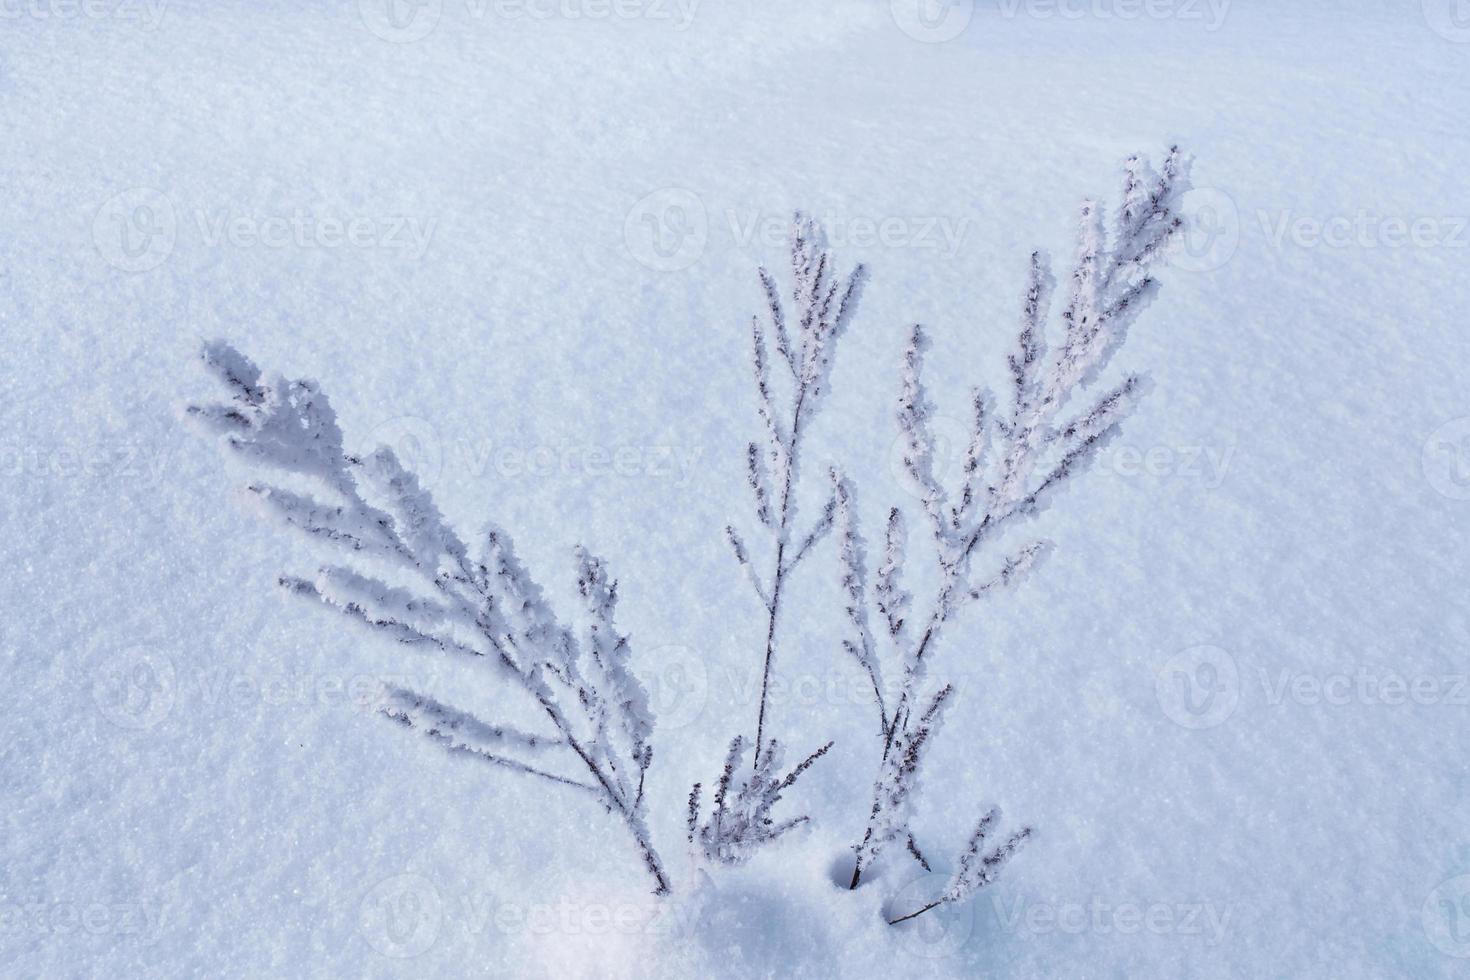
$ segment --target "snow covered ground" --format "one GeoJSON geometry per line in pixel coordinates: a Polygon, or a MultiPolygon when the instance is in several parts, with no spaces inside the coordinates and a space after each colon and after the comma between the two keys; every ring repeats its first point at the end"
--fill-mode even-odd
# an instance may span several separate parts
{"type": "Polygon", "coordinates": [[[8,693],[0,720],[0,970],[5,976],[1462,976],[1470,960],[1470,599],[1470,236],[1469,15],[1455,0],[998,0],[949,6],[826,0],[428,0],[427,4],[0,0],[0,610],[0,648],[8,693]],[[934,662],[962,691],[932,758],[917,829],[933,852],[955,855],[984,803],[1040,835],[972,905],[891,929],[882,903],[937,887],[901,864],[854,893],[832,881],[862,824],[877,749],[862,686],[836,644],[841,614],[830,552],[800,571],[778,665],[773,721],[802,742],[838,741],[789,802],[818,823],[692,899],[656,903],[623,833],[589,804],[458,759],[363,716],[360,693],[387,676],[490,711],[498,695],[481,674],[365,637],[273,588],[278,572],[311,570],[319,555],[235,505],[243,473],[179,423],[178,405],[209,390],[193,356],[201,337],[228,337],[269,369],[321,380],[351,441],[395,445],[461,528],[494,517],[558,602],[573,594],[568,548],[580,541],[607,557],[622,586],[621,614],[661,717],[650,784],[653,832],[683,885],[683,800],[755,716],[762,621],[719,532],[749,518],[741,447],[758,432],[746,361],[757,264],[782,262],[786,216],[803,207],[824,220],[839,261],[867,263],[872,276],[811,439],[807,514],[828,460],[852,473],[869,530],[905,495],[890,412],[907,323],[931,328],[930,388],[947,416],[963,420],[969,384],[1000,379],[1031,248],[1067,255],[1078,200],[1116,194],[1119,161],[1178,142],[1195,155],[1192,236],[1119,358],[1155,384],[1122,436],[1040,521],[1059,549],[1033,580],[963,619],[934,662]]]}

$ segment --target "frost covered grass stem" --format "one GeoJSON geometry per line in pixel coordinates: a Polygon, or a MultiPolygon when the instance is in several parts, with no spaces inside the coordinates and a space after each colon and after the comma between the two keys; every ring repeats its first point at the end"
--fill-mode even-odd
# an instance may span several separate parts
{"type": "Polygon", "coordinates": [[[765,301],[765,323],[760,316],[751,317],[752,368],[764,438],[746,445],[747,481],[753,497],[757,520],[770,539],[770,569],[763,581],[745,541],[732,524],[725,532],[737,560],[767,613],[753,765],[759,767],[769,742],[766,736],[769,696],[783,596],[788,577],[831,530],[836,500],[830,500],[805,536],[796,537],[795,486],[798,480],[802,439],[824,393],[831,370],[833,348],[855,310],[865,270],[860,265],[844,278],[834,275],[830,253],[822,246],[820,230],[809,216],[796,215],[790,238],[792,320],[789,325],[778,285],[766,268],[758,270],[765,301]],[[781,368],[772,376],[772,360],[781,368]]]}
{"type": "MultiPolygon", "coordinates": [[[[858,846],[849,887],[856,888],[864,871],[892,840],[914,840],[908,823],[925,750],[954,692],[948,684],[924,700],[921,691],[928,660],[945,627],[966,604],[998,592],[1028,574],[1049,551],[1048,543],[1034,540],[1009,551],[991,570],[975,574],[975,561],[1012,528],[1037,515],[1068,480],[1083,470],[1116,432],[1144,388],[1140,376],[1127,375],[1065,420],[1061,414],[1099,379],[1136,318],[1158,290],[1151,271],[1183,224],[1178,202],[1187,188],[1188,161],[1173,147],[1157,173],[1137,156],[1125,162],[1121,201],[1110,233],[1097,202],[1085,201],[1080,214],[1077,251],[1055,345],[1047,339],[1054,284],[1049,263],[1039,251],[1031,256],[1017,339],[1009,358],[1009,414],[989,390],[973,390],[971,434],[958,487],[945,487],[934,475],[933,409],[923,385],[923,364],[930,342],[922,326],[913,326],[903,355],[896,417],[904,449],[903,466],[920,493],[938,573],[938,585],[921,628],[911,632],[907,612],[913,597],[901,586],[908,538],[901,510],[890,509],[883,562],[870,588],[850,486],[834,473],[841,530],[840,570],[851,630],[843,646],[873,680],[884,743],[867,824],[858,846]],[[902,675],[897,700],[890,708],[881,697],[881,662],[868,621],[868,606],[877,612],[902,675]]],[[[943,901],[960,901],[988,881],[1033,832],[1025,827],[988,855],[978,850],[999,814],[992,810],[981,822],[943,901]]]]}
{"type": "Polygon", "coordinates": [[[302,491],[255,480],[248,487],[266,515],[353,563],[322,565],[313,577],[281,576],[280,583],[289,593],[331,608],[372,633],[398,643],[463,658],[490,668],[497,681],[527,695],[549,722],[555,734],[526,733],[507,725],[485,723],[470,713],[401,687],[386,686],[377,705],[378,714],[454,753],[588,794],[627,828],[659,895],[671,887],[647,828],[643,781],[652,760],[653,719],[645,690],[632,671],[630,645],[613,624],[618,591],[601,560],[579,547],[573,553],[584,626],[580,634],[557,618],[517,556],[508,534],[492,525],[483,533],[480,554],[474,555],[443,518],[427,491],[386,447],[361,457],[346,452],[334,412],[315,382],[265,378],[255,364],[225,342],[205,345],[201,360],[230,395],[228,402],[188,406],[187,415],[248,463],[280,472],[306,487],[302,491]],[[554,771],[557,764],[583,769],[585,780],[554,771]]]}

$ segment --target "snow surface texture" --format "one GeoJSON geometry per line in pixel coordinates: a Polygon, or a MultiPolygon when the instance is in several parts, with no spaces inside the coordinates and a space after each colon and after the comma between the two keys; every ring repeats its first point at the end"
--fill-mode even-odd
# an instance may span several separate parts
{"type": "Polygon", "coordinates": [[[435,2],[391,20],[376,3],[37,3],[0,3],[1,540],[0,642],[10,695],[0,721],[0,973],[9,976],[273,975],[716,976],[1462,976],[1470,962],[1470,781],[1457,749],[1470,733],[1465,589],[1470,511],[1469,136],[1470,29],[1453,0],[1154,3],[997,1],[927,11],[885,0],[535,6],[435,2]],[[933,342],[925,384],[962,445],[969,384],[1001,385],[1030,250],[1068,256],[1078,201],[1115,192],[1120,160],[1179,142],[1195,155],[1194,234],[1119,356],[1154,385],[1105,456],[1037,524],[1058,547],[1034,577],[949,633],[940,664],[957,687],[914,829],[930,855],[957,855],[989,803],[1038,835],[970,905],[890,928],[884,901],[942,887],[899,861],[853,893],[839,887],[864,820],[875,754],[867,681],[841,651],[842,601],[833,573],[796,578],[769,720],[797,745],[837,742],[792,792],[813,823],[696,890],[682,866],[672,902],[654,900],[622,830],[594,811],[366,717],[383,680],[503,719],[477,674],[353,632],[273,587],[279,573],[310,573],[320,556],[234,505],[242,475],[180,424],[176,407],[208,393],[193,358],[201,337],[228,337],[269,370],[321,380],[355,448],[391,444],[458,527],[495,519],[561,605],[576,601],[566,554],[576,541],[608,559],[658,723],[648,789],[651,832],[678,866],[688,792],[753,724],[763,623],[720,530],[749,511],[742,447],[757,434],[746,362],[758,264],[779,265],[792,209],[823,218],[841,268],[862,262],[872,274],[806,452],[811,476],[841,464],[871,530],[909,485],[890,413],[907,325],[923,321],[933,342]]]}

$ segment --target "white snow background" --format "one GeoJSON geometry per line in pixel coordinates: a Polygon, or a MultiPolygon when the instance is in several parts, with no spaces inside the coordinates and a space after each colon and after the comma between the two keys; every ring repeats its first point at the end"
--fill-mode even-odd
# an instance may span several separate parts
{"type": "Polygon", "coordinates": [[[0,8],[0,581],[0,975],[39,976],[1463,976],[1470,964],[1470,802],[1467,783],[1470,520],[1469,31],[1450,0],[960,2],[924,21],[904,2],[437,3],[394,23],[376,3],[2,0],[0,8]],[[656,842],[684,886],[683,805],[691,782],[715,776],[728,738],[753,727],[763,621],[720,535],[726,521],[751,527],[742,448],[758,431],[747,359],[758,263],[783,263],[785,218],[798,207],[824,218],[838,262],[871,269],[804,467],[810,517],[828,460],[852,474],[871,542],[890,502],[914,507],[895,465],[892,411],[905,326],[921,320],[936,342],[927,379],[942,413],[963,420],[969,384],[1001,376],[1031,247],[1067,261],[1078,201],[1116,196],[1121,159],[1174,143],[1195,154],[1194,232],[1118,359],[1155,383],[1121,438],[1038,522],[1059,549],[1027,584],[965,614],[931,665],[961,689],[930,763],[916,828],[931,854],[948,863],[989,802],[1039,835],[967,908],[888,928],[884,900],[938,887],[901,862],[851,894],[832,875],[862,827],[878,748],[856,669],[844,658],[832,544],[799,572],[778,658],[773,724],[798,749],[838,741],[781,806],[817,825],[714,884],[703,905],[655,901],[625,833],[589,803],[451,756],[358,710],[353,690],[388,675],[499,718],[507,693],[476,671],[379,641],[276,590],[278,572],[310,572],[321,555],[238,505],[244,472],[179,423],[179,405],[213,393],[194,356],[201,338],[227,337],[270,370],[321,381],[352,444],[393,443],[467,535],[490,517],[507,528],[559,609],[570,607],[573,543],[604,555],[621,584],[620,617],[660,716],[650,793],[656,842]]]}

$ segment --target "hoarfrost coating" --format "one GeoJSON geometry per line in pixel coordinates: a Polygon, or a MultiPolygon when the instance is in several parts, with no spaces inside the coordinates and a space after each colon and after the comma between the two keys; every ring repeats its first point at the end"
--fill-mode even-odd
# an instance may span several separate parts
{"type": "MultiPolygon", "coordinates": [[[[1013,4],[830,0],[642,6],[649,16],[504,16],[462,3],[25,2],[0,8],[0,396],[0,657],[13,695],[0,718],[0,973],[46,977],[308,973],[335,976],[1127,976],[1460,977],[1470,953],[1470,840],[1463,763],[1470,556],[1470,342],[1466,342],[1470,28],[1453,0],[1013,4]],[[928,517],[892,419],[909,327],[923,323],[936,479],[959,492],[978,385],[1008,412],[1008,365],[1032,250],[1052,254],[1064,303],[1079,200],[1107,190],[1127,153],[1177,142],[1197,155],[1183,236],[1155,273],[1165,285],[1096,390],[1145,369],[1154,385],[1085,473],[974,570],[992,575],[1027,541],[1055,541],[1031,576],[949,621],[913,713],[954,685],[905,834],[847,891],[883,744],[873,680],[841,644],[855,635],[841,578],[842,518],[787,580],[766,712],[789,768],[833,741],[770,811],[775,822],[812,817],[733,866],[688,853],[688,794],[701,782],[703,825],[733,736],[747,742],[729,793],[752,774],[766,618],[721,532],[734,523],[764,576],[770,559],[746,481],[745,444],[763,439],[751,384],[749,315],[765,309],[757,267],[772,271],[790,317],[787,230],[797,208],[825,223],[838,270],[871,269],[820,411],[803,437],[796,539],[833,499],[832,467],[847,481],[871,590],[884,568],[890,510],[901,510],[908,630],[920,627],[935,586],[928,517]],[[307,478],[221,462],[177,421],[174,405],[210,399],[190,359],[207,337],[225,337],[263,366],[321,381],[355,458],[388,445],[477,558],[486,516],[515,531],[515,551],[580,644],[589,624],[573,545],[602,557],[656,726],[645,790],[648,829],[675,891],[659,899],[630,831],[586,790],[508,769],[447,741],[593,785],[540,707],[477,660],[386,641],[274,585],[329,563],[427,599],[415,574],[241,514],[251,481],[326,500],[307,478]],[[1027,825],[1037,834],[974,898],[889,926],[945,893],[980,819],[997,804],[980,858],[1027,825]]],[[[903,686],[885,613],[866,604],[888,713],[903,686]]]]}
{"type": "MultiPolygon", "coordinates": [[[[927,626],[909,636],[903,616],[913,599],[898,582],[905,559],[902,514],[890,509],[884,561],[870,599],[901,659],[902,685],[890,715],[867,618],[866,572],[850,487],[834,468],[830,497],[806,534],[793,538],[798,451],[833,371],[833,349],[853,314],[865,269],[836,277],[820,227],[798,212],[789,239],[794,320],[789,328],[776,281],[761,268],[769,330],[752,318],[752,368],[767,445],[746,445],[747,480],[759,523],[771,533],[772,571],[763,582],[739,533],[727,524],[725,536],[767,616],[755,739],[732,738],[704,820],[702,782],[688,793],[687,838],[692,859],[736,867],[811,820],[808,815],[777,819],[772,810],[801,775],[833,748],[830,740],[782,775],[783,742],[764,735],[784,581],[840,523],[845,611],[857,635],[843,643],[871,681],[883,747],[868,825],[856,848],[849,892],[896,838],[927,873],[932,871],[910,823],[927,747],[956,691],[953,683],[921,696],[926,654],[960,603],[1010,585],[1034,567],[1045,548],[1033,541],[1006,557],[992,578],[969,582],[971,559],[984,537],[1037,512],[1049,490],[1087,463],[1117,428],[1140,382],[1131,375],[1068,423],[1053,423],[1076,389],[1095,382],[1156,284],[1146,273],[1184,223],[1174,206],[1186,183],[1187,160],[1174,148],[1157,175],[1135,156],[1128,159],[1115,233],[1105,235],[1097,203],[1084,202],[1077,260],[1059,348],[1048,348],[1049,274],[1033,252],[1016,352],[1010,356],[1013,414],[999,417],[978,388],[962,484],[955,504],[933,473],[934,440],[922,375],[926,336],[916,325],[905,348],[897,415],[908,475],[919,488],[930,522],[941,582],[927,626]],[[781,361],[786,412],[779,411],[769,361],[781,361]],[[1030,475],[1042,458],[1050,470],[1032,488],[1030,475]],[[735,778],[749,744],[753,770],[735,778]]],[[[411,575],[416,589],[352,567],[323,564],[314,579],[281,576],[287,592],[334,608],[382,637],[486,663],[541,708],[556,731],[540,735],[494,723],[405,687],[385,683],[376,712],[458,754],[591,795],[629,829],[660,897],[673,889],[648,830],[645,783],[654,752],[648,692],[632,673],[629,640],[613,625],[618,591],[600,559],[576,547],[577,586],[588,624],[583,642],[557,621],[501,528],[489,527],[481,557],[472,559],[416,477],[386,446],[362,455],[347,452],[334,412],[314,381],[271,380],[227,342],[205,343],[201,359],[232,400],[187,406],[186,415],[249,463],[306,479],[308,493],[256,481],[248,487],[268,515],[347,555],[411,575]],[[585,767],[590,782],[545,768],[538,757],[562,748],[585,767]]],[[[963,903],[992,882],[1034,831],[1027,826],[985,852],[1000,812],[993,807],[981,818],[940,897],[887,921],[900,925],[943,905],[963,903]]]]}

